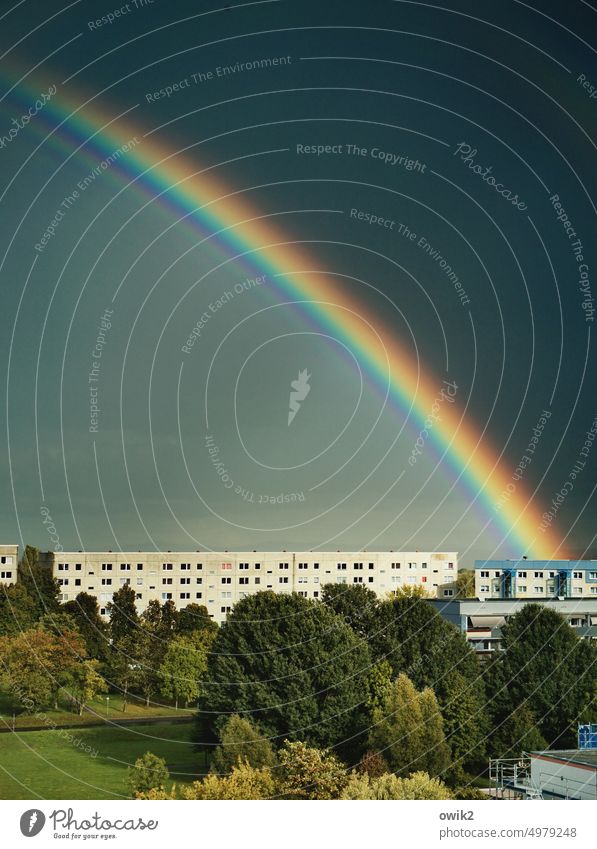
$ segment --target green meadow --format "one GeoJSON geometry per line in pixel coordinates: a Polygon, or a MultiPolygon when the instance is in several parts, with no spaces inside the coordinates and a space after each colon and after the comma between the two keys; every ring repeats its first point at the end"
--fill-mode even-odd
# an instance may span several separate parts
{"type": "Polygon", "coordinates": [[[140,724],[131,727],[105,726],[37,731],[2,733],[0,737],[0,799],[119,799],[128,797],[127,771],[137,758],[150,751],[165,759],[173,780],[177,783],[189,783],[206,771],[204,754],[196,751],[192,738],[194,723],[166,723],[140,724]]]}

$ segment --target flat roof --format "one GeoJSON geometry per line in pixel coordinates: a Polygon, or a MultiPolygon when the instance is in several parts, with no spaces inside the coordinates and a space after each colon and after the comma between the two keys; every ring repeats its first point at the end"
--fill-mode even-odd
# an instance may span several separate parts
{"type": "Polygon", "coordinates": [[[507,599],[500,598],[492,599],[456,599],[452,598],[440,599],[427,599],[428,602],[450,613],[456,612],[469,616],[477,616],[490,615],[497,612],[503,614],[510,610],[517,610],[529,604],[536,604],[569,613],[584,611],[597,612],[597,597],[584,596],[577,598],[529,598],[507,599]]]}
{"type": "Polygon", "coordinates": [[[535,569],[540,570],[550,570],[557,571],[558,568],[585,570],[590,569],[597,569],[597,560],[586,559],[582,560],[542,560],[520,559],[498,559],[494,560],[475,560],[474,570],[482,569],[489,570],[516,569],[531,570],[535,569]]]}
{"type": "Polygon", "coordinates": [[[538,756],[564,762],[575,763],[597,769],[597,749],[586,749],[580,750],[554,750],[534,751],[529,754],[532,756],[538,756]]]}

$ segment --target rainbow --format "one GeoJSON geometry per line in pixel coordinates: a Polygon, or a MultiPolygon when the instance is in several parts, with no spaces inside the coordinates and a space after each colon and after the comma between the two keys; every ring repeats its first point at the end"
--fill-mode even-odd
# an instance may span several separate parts
{"type": "MultiPolygon", "coordinates": [[[[289,240],[280,229],[206,168],[201,172],[194,153],[172,151],[153,134],[145,135],[141,125],[127,117],[117,119],[93,101],[72,93],[58,92],[27,126],[44,137],[43,143],[96,164],[137,137],[141,141],[109,168],[111,178],[155,201],[205,239],[217,234],[217,245],[268,277],[268,283],[281,300],[295,302],[303,318],[345,344],[358,355],[370,381],[377,386],[410,421],[416,433],[423,428],[443,381],[427,371],[363,300],[347,295],[337,274],[309,270],[316,264],[305,248],[289,240]]],[[[464,484],[473,502],[483,506],[487,523],[499,529],[501,540],[514,547],[517,556],[526,555],[533,559],[550,559],[562,553],[562,542],[551,527],[540,533],[542,508],[519,482],[513,491],[510,467],[505,471],[496,452],[469,416],[465,418],[457,403],[443,403],[440,420],[430,429],[428,439],[459,483],[464,484]]],[[[19,84],[9,95],[27,108],[48,86],[35,87],[19,84]]]]}

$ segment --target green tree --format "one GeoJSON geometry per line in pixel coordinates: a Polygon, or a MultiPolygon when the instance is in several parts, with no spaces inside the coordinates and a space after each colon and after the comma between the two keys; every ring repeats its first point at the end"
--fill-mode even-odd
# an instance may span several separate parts
{"type": "Polygon", "coordinates": [[[478,681],[468,680],[457,671],[450,671],[441,681],[438,687],[438,698],[444,721],[444,730],[450,751],[450,765],[447,775],[453,784],[465,783],[467,770],[476,770],[483,767],[487,736],[489,729],[486,703],[478,681]]]}
{"type": "Polygon", "coordinates": [[[32,546],[26,545],[25,549],[17,570],[17,580],[27,591],[35,606],[36,616],[36,621],[44,614],[58,611],[60,604],[59,600],[61,591],[58,582],[53,576],[51,566],[39,563],[39,550],[32,546]]]}
{"type": "Polygon", "coordinates": [[[523,752],[546,750],[547,746],[546,742],[537,726],[536,719],[527,702],[522,702],[504,721],[501,726],[493,730],[491,737],[491,747],[494,757],[511,758],[519,758],[523,752]]]}
{"type": "Polygon", "coordinates": [[[424,748],[423,719],[419,695],[412,681],[405,674],[400,674],[387,694],[381,706],[372,710],[372,722],[369,734],[369,748],[381,753],[393,771],[402,775],[406,775],[415,769],[422,756],[424,748]]]}
{"type": "Polygon", "coordinates": [[[457,628],[443,618],[426,599],[415,597],[399,597],[387,602],[392,612],[391,625],[389,629],[389,637],[400,644],[402,653],[402,666],[400,670],[405,672],[419,690],[429,685],[437,694],[444,678],[452,671],[458,672],[469,682],[475,686],[482,697],[484,692],[478,661],[474,651],[468,644],[465,635],[457,628]]]}
{"type": "Polygon", "coordinates": [[[273,747],[269,740],[265,738],[248,718],[233,714],[227,718],[220,733],[220,744],[215,750],[211,762],[210,771],[217,774],[227,774],[241,761],[256,769],[264,767],[272,768],[276,762],[276,758],[273,747]]]}
{"type": "Polygon", "coordinates": [[[206,674],[208,650],[199,632],[199,639],[186,636],[176,636],[169,642],[163,659],[158,671],[158,676],[160,687],[160,693],[167,698],[173,699],[177,709],[180,700],[187,704],[198,699],[200,683],[206,674]]]}
{"type": "Polygon", "coordinates": [[[57,636],[39,627],[11,638],[7,637],[2,638],[2,647],[0,653],[3,683],[8,687],[16,702],[29,711],[58,705],[58,698],[61,688],[69,682],[73,668],[77,665],[85,650],[82,640],[75,632],[67,631],[57,636]]]}
{"type": "Polygon", "coordinates": [[[576,723],[585,717],[589,717],[594,696],[597,649],[590,641],[580,639],[559,613],[542,605],[528,604],[508,620],[502,629],[503,648],[487,671],[494,727],[498,726],[526,701],[536,720],[538,728],[550,747],[575,745],[576,723]]]}
{"type": "Polygon", "coordinates": [[[20,583],[4,585],[0,583],[0,636],[13,636],[23,631],[33,628],[37,620],[39,612],[34,600],[30,595],[26,587],[20,583]]]}
{"type": "Polygon", "coordinates": [[[446,740],[444,730],[444,722],[436,696],[431,688],[425,688],[419,695],[419,704],[421,712],[423,731],[423,737],[422,754],[417,765],[418,771],[423,771],[433,776],[443,776],[450,763],[450,748],[446,740]]]}
{"type": "Polygon", "coordinates": [[[82,715],[87,703],[93,700],[98,694],[108,692],[108,688],[104,679],[98,671],[99,662],[96,660],[83,660],[72,668],[67,685],[67,690],[71,696],[76,707],[78,714],[82,715]]]}
{"type": "Polygon", "coordinates": [[[174,634],[177,620],[177,612],[173,603],[170,599],[162,604],[156,600],[151,600],[140,618],[140,627],[137,639],[136,654],[138,670],[138,676],[136,684],[144,696],[148,706],[151,698],[160,688],[163,681],[160,675],[160,670],[174,634]]]}
{"type": "Polygon", "coordinates": [[[363,703],[370,660],[368,648],[345,622],[327,606],[301,597],[297,594],[278,594],[263,592],[239,601],[218,632],[209,658],[207,676],[199,704],[212,739],[216,739],[215,717],[236,712],[253,715],[266,737],[279,739],[301,737],[308,744],[332,746],[351,738],[355,748],[362,744],[368,724],[367,712],[363,703]]]}
{"type": "Polygon", "coordinates": [[[108,684],[122,693],[122,709],[125,713],[130,693],[137,686],[139,679],[139,664],[137,658],[137,639],[134,633],[121,638],[111,645],[107,663],[108,684]]]}
{"type": "Polygon", "coordinates": [[[367,681],[367,705],[370,711],[383,706],[393,684],[392,665],[386,660],[381,660],[374,664],[369,671],[367,681]]]}
{"type": "Polygon", "coordinates": [[[74,600],[67,601],[62,607],[63,611],[71,616],[85,641],[88,656],[102,661],[107,659],[109,648],[109,638],[108,626],[99,613],[99,607],[97,599],[88,593],[80,592],[74,600]]]}
{"type": "Polygon", "coordinates": [[[279,766],[277,773],[277,785],[279,794],[288,799],[336,799],[344,787],[347,779],[346,769],[336,756],[328,751],[308,746],[302,741],[291,742],[287,739],[278,754],[279,766]]]}
{"type": "Polygon", "coordinates": [[[400,646],[392,636],[391,627],[393,618],[390,606],[384,604],[374,592],[361,584],[346,585],[342,584],[328,584],[322,587],[322,601],[344,620],[360,638],[366,642],[369,648],[373,661],[389,663],[395,675],[402,668],[400,646]]]}
{"type": "Polygon", "coordinates": [[[129,768],[127,778],[127,783],[133,799],[139,794],[146,794],[153,790],[163,790],[170,777],[165,760],[149,751],[136,760],[134,766],[129,768]]]}
{"type": "Polygon", "coordinates": [[[475,575],[474,570],[467,570],[463,569],[458,571],[458,574],[455,582],[456,588],[456,594],[458,598],[475,598],[475,575]]]}
{"type": "Polygon", "coordinates": [[[218,625],[210,616],[206,606],[193,603],[181,609],[178,613],[178,617],[176,625],[176,633],[180,635],[188,635],[193,633],[206,631],[215,635],[218,630],[218,625]]]}
{"type": "Polygon", "coordinates": [[[231,773],[223,778],[213,774],[209,774],[201,781],[193,782],[191,786],[182,789],[182,796],[187,799],[220,800],[255,800],[270,799],[275,796],[275,786],[271,771],[267,768],[256,769],[245,762],[241,762],[233,768],[231,773]]]}
{"type": "Polygon", "coordinates": [[[392,774],[388,774],[377,777],[371,777],[366,774],[352,773],[339,798],[347,800],[447,800],[454,798],[453,794],[440,780],[430,777],[427,773],[419,771],[404,779],[392,774]]]}
{"type": "Polygon", "coordinates": [[[134,634],[138,639],[140,622],[135,602],[135,591],[130,585],[126,584],[113,594],[112,599],[107,606],[107,610],[109,617],[109,623],[110,636],[113,644],[119,643],[122,639],[134,634]]]}

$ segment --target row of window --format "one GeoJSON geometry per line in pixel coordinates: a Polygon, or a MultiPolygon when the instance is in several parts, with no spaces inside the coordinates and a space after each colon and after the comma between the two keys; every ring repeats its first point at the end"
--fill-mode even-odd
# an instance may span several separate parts
{"type": "MultiPolygon", "coordinates": [[[[541,579],[545,577],[545,571],[534,571],[532,576],[536,579],[541,579]]],[[[583,571],[572,571],[572,579],[583,579],[583,571]]],[[[487,570],[480,570],[480,578],[489,578],[491,573],[487,570]]],[[[517,578],[528,578],[528,571],[517,571],[517,578]]],[[[588,572],[587,576],[589,580],[597,580],[597,571],[595,572],[588,572]]],[[[558,572],[554,571],[549,571],[548,576],[550,578],[557,578],[558,572]]],[[[500,571],[494,571],[494,578],[500,578],[502,574],[500,571]]]]}
{"type": "Polygon", "coordinates": [[[0,574],[0,579],[11,579],[13,574],[12,571],[1,571],[0,574]]]}

